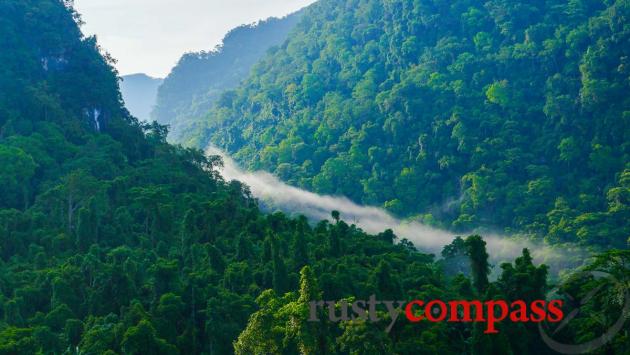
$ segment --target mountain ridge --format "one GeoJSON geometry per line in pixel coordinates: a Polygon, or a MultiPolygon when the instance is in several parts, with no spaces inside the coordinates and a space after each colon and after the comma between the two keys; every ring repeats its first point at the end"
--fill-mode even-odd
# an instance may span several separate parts
{"type": "Polygon", "coordinates": [[[214,105],[223,91],[234,88],[249,74],[251,68],[269,49],[282,43],[301,17],[302,10],[281,18],[272,18],[237,27],[228,32],[220,45],[209,51],[195,52],[184,54],[159,88],[156,105],[152,112],[151,117],[161,123],[170,125],[170,140],[189,145],[198,145],[187,141],[184,137],[190,138],[187,132],[203,124],[203,114],[214,105]]]}
{"type": "Polygon", "coordinates": [[[160,78],[155,78],[143,73],[133,73],[135,74],[123,75],[121,78],[120,88],[126,108],[130,111],[130,113],[142,121],[146,122],[150,121],[151,112],[157,101],[157,92],[164,79],[160,78]]]}

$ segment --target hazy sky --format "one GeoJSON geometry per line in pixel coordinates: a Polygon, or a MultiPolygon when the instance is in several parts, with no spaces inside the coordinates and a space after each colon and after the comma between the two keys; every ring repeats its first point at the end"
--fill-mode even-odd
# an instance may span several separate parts
{"type": "Polygon", "coordinates": [[[239,25],[253,22],[273,16],[280,17],[286,15],[314,2],[316,0],[75,0],[75,7],[85,23],[81,29],[87,35],[96,34],[102,47],[118,60],[117,67],[121,75],[143,72],[156,77],[164,77],[176,63],[180,56],[186,52],[208,50],[219,44],[224,35],[231,29],[239,25]]]}

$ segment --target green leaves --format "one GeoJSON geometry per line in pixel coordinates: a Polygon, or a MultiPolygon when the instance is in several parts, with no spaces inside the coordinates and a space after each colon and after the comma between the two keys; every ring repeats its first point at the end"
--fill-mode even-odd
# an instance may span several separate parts
{"type": "MultiPolygon", "coordinates": [[[[72,11],[56,0],[1,1],[0,44],[9,50],[0,52],[0,225],[0,353],[62,352],[151,354],[363,353],[470,352],[476,349],[525,352],[508,340],[519,339],[536,346],[529,329],[513,328],[492,347],[485,347],[475,326],[442,324],[434,326],[398,324],[387,337],[381,324],[309,322],[309,301],[369,297],[462,299],[479,296],[539,297],[546,286],[546,267],[535,266],[527,250],[511,264],[504,264],[500,280],[491,283],[488,251],[480,235],[454,241],[437,264],[432,255],[420,254],[408,239],[396,244],[393,231],[370,236],[332,212],[334,223],[321,222],[312,228],[306,218],[263,214],[245,186],[237,182],[225,183],[214,170],[221,162],[199,151],[167,145],[167,129],[160,124],[140,125],[123,111],[108,58],[99,57],[95,39],[81,39],[72,11]],[[94,131],[93,109],[102,111],[101,131],[94,131]]],[[[619,45],[628,35],[622,25],[626,7],[617,1],[614,10],[596,13],[601,7],[572,3],[570,16],[547,15],[535,5],[500,1],[483,4],[363,1],[346,3],[320,0],[287,42],[263,60],[243,87],[223,97],[215,114],[222,126],[211,134],[253,165],[273,169],[287,179],[322,192],[344,194],[358,201],[378,202],[401,216],[423,212],[423,220],[468,230],[495,220],[502,227],[544,230],[552,241],[576,241],[602,247],[627,246],[630,193],[627,150],[628,117],[625,48],[619,45]]],[[[628,258],[623,252],[609,252],[593,264],[623,279],[625,270],[608,261],[628,258]]],[[[610,318],[618,314],[619,288],[603,295],[605,307],[594,310],[610,318]]],[[[587,339],[597,326],[584,321],[568,337],[587,339]]],[[[584,285],[570,285],[584,294],[597,284],[591,280],[584,285]]],[[[611,350],[623,349],[625,337],[611,345],[611,350]]],[[[196,63],[194,54],[182,60],[196,63]]]]}
{"type": "Polygon", "coordinates": [[[7,208],[15,207],[18,208],[26,208],[30,202],[31,184],[31,180],[34,176],[37,165],[32,157],[21,149],[0,144],[0,165],[2,169],[0,173],[0,196],[2,196],[0,207],[7,208]]]}
{"type": "Polygon", "coordinates": [[[130,328],[125,332],[123,340],[121,344],[123,350],[128,354],[143,354],[147,353],[163,355],[170,354],[177,354],[178,352],[174,346],[167,343],[163,339],[157,338],[155,328],[146,320],[142,320],[138,325],[130,328]]]}
{"type": "Polygon", "coordinates": [[[488,277],[490,270],[490,266],[488,260],[489,256],[486,251],[486,242],[478,235],[473,235],[466,238],[464,244],[466,248],[466,253],[470,259],[472,272],[473,284],[479,296],[483,296],[485,293],[489,284],[488,277]]]}
{"type": "Polygon", "coordinates": [[[627,11],[624,2],[525,3],[517,1],[476,2],[429,6],[421,2],[397,1],[386,4],[369,0],[358,3],[347,1],[344,7],[329,0],[306,10],[305,19],[289,37],[287,43],[263,58],[252,75],[230,94],[229,107],[209,111],[206,132],[210,142],[222,146],[248,167],[270,171],[289,183],[323,193],[344,195],[361,204],[377,204],[405,217],[432,212],[447,201],[458,201],[448,213],[432,213],[441,225],[465,229],[487,225],[542,235],[549,226],[543,220],[557,198],[572,200],[583,193],[593,198],[592,213],[606,204],[605,189],[628,160],[628,110],[627,51],[622,44],[630,33],[617,24],[627,11]],[[538,180],[549,182],[544,193],[534,190],[538,180]],[[527,170],[535,165],[536,173],[527,170]]]}
{"type": "Polygon", "coordinates": [[[509,105],[511,99],[508,86],[508,80],[503,80],[501,81],[492,83],[486,91],[486,96],[489,102],[505,107],[509,105]]]}

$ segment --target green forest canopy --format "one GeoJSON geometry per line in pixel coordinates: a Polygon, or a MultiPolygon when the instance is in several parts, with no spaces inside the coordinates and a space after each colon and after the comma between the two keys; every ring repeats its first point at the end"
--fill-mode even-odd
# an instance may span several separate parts
{"type": "Polygon", "coordinates": [[[545,237],[550,242],[570,242],[607,247],[626,247],[630,233],[628,201],[630,170],[630,27],[630,3],[626,0],[609,1],[585,0],[566,1],[472,0],[444,1],[416,0],[322,0],[307,9],[305,15],[283,46],[264,57],[241,87],[223,94],[217,106],[206,115],[205,128],[196,130],[192,138],[220,146],[251,169],[269,170],[289,183],[319,193],[345,195],[360,203],[383,206],[396,214],[458,231],[489,225],[511,232],[523,232],[545,237]]]}
{"type": "MultiPolygon", "coordinates": [[[[373,295],[386,299],[539,299],[548,291],[547,267],[534,265],[527,249],[513,263],[502,264],[498,280],[489,280],[488,254],[481,236],[456,239],[444,249],[441,260],[416,250],[408,241],[396,241],[390,230],[371,236],[339,219],[311,224],[304,217],[290,218],[281,213],[262,214],[247,188],[238,182],[226,182],[216,173],[221,160],[166,143],[167,128],[158,124],[141,124],[123,108],[111,59],[101,53],[94,38],[82,36],[76,23],[79,17],[66,2],[55,0],[4,0],[0,6],[0,93],[0,264],[0,354],[195,354],[318,353],[363,354],[384,353],[417,354],[419,350],[428,353],[549,353],[534,324],[501,323],[499,336],[487,336],[470,323],[399,323],[386,337],[382,325],[362,322],[306,323],[305,300],[320,297],[333,300],[373,295]]],[[[622,289],[604,288],[556,338],[564,342],[582,342],[601,334],[602,326],[619,318],[622,289]],[[595,314],[603,323],[591,321],[595,314]]],[[[590,268],[608,272],[628,283],[629,251],[611,250],[591,261],[590,268]]],[[[559,294],[584,296],[601,287],[602,280],[572,275],[559,294]]],[[[627,331],[616,336],[601,349],[602,353],[624,353],[629,342],[627,331]]],[[[611,194],[623,202],[624,189],[611,194]]]]}

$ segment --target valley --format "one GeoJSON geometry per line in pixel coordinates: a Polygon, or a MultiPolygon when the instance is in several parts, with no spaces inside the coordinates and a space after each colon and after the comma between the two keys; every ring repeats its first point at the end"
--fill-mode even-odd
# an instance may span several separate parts
{"type": "MultiPolygon", "coordinates": [[[[626,0],[525,1],[517,0],[320,0],[294,13],[234,27],[216,47],[184,54],[164,80],[141,75],[120,77],[116,60],[98,38],[131,43],[154,40],[154,34],[136,30],[122,36],[109,14],[128,10],[130,3],[113,1],[98,4],[115,12],[99,11],[103,34],[88,35],[72,0],[3,0],[0,4],[0,204],[0,354],[283,354],[625,354],[629,353],[630,272],[630,2],[626,0]]],[[[149,11],[134,13],[139,23],[170,19],[175,10],[193,11],[198,2],[155,2],[149,11]]],[[[249,12],[226,5],[213,9],[227,18],[249,12]]],[[[189,36],[198,26],[167,28],[174,35],[189,36]]],[[[163,67],[162,56],[155,55],[147,67],[163,67]]],[[[296,3],[281,2],[293,11],[296,3]]]]}

